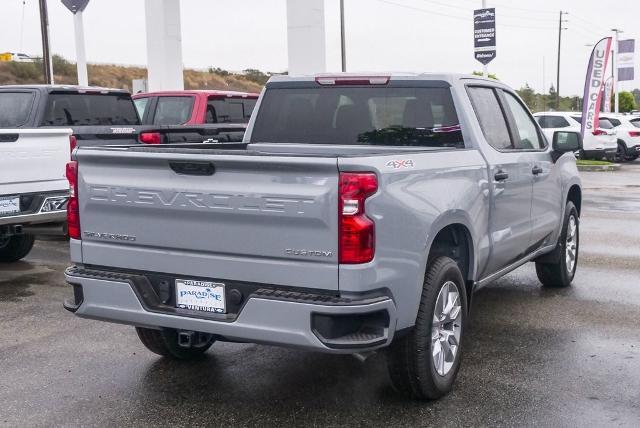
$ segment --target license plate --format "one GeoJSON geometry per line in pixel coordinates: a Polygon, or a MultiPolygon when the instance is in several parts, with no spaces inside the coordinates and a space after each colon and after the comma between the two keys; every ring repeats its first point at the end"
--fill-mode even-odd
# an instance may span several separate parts
{"type": "Polygon", "coordinates": [[[16,214],[20,212],[20,201],[19,197],[12,197],[10,198],[0,198],[0,215],[16,214]]]}
{"type": "Polygon", "coordinates": [[[203,281],[175,279],[176,297],[176,307],[179,308],[205,312],[222,313],[226,313],[225,302],[225,285],[222,283],[203,281]]]}

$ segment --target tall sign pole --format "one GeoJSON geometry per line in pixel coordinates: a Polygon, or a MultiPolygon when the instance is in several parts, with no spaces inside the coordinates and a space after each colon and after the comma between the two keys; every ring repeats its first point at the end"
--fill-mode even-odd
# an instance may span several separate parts
{"type": "Polygon", "coordinates": [[[344,0],[340,0],[340,14],[341,36],[341,68],[342,72],[346,72],[346,59],[345,36],[345,28],[344,5],[344,0]]]}
{"type": "MultiPolygon", "coordinates": [[[[483,64],[483,75],[488,77],[487,64],[496,57],[496,21],[495,8],[474,9],[474,58],[483,64]]],[[[483,5],[486,4],[486,0],[483,0],[483,5]]]]}
{"type": "Polygon", "coordinates": [[[62,2],[74,15],[74,28],[75,36],[76,58],[76,62],[78,81],[78,85],[84,86],[88,86],[88,76],[86,58],[83,22],[83,12],[90,0],[62,0],[62,2]]]}
{"type": "Polygon", "coordinates": [[[46,0],[39,0],[39,6],[40,14],[43,57],[43,71],[45,84],[53,84],[54,82],[53,76],[52,61],[49,42],[49,33],[48,16],[46,0]]]}
{"type": "MultiPolygon", "coordinates": [[[[614,71],[613,69],[614,75],[613,83],[614,101],[614,110],[616,114],[619,113],[619,105],[618,82],[618,73],[617,66],[614,65],[614,71]]],[[[614,46],[614,50],[616,56],[618,52],[618,47],[619,33],[623,32],[622,30],[615,28],[610,31],[615,32],[614,46]]]]}

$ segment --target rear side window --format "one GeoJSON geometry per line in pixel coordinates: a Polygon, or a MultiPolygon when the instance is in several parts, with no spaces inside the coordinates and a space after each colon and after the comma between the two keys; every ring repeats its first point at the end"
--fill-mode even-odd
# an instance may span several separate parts
{"type": "Polygon", "coordinates": [[[640,118],[636,119],[630,120],[630,123],[634,126],[638,128],[640,128],[640,118]]]}
{"type": "Polygon", "coordinates": [[[126,94],[90,94],[68,93],[53,93],[48,96],[46,111],[41,126],[81,126],[118,125],[139,125],[139,119],[130,95],[126,94]]]}
{"type": "Polygon", "coordinates": [[[31,92],[0,92],[0,127],[5,128],[9,128],[18,127],[24,125],[28,120],[35,94],[31,92]]]}
{"type": "Polygon", "coordinates": [[[437,87],[354,87],[338,86],[324,87],[316,86],[296,88],[268,88],[262,100],[251,138],[252,142],[319,144],[405,146],[464,148],[464,143],[457,115],[449,88],[437,87]]]}
{"type": "MultiPolygon", "coordinates": [[[[614,125],[611,123],[609,119],[605,118],[599,118],[599,121],[598,128],[603,129],[613,129],[614,125]]],[[[580,116],[570,116],[579,123],[582,123],[582,117],[580,116]]]]}
{"type": "Polygon", "coordinates": [[[190,119],[193,105],[194,103],[194,98],[190,96],[158,96],[153,122],[153,124],[160,125],[178,125],[186,123],[190,119]]]}
{"type": "Polygon", "coordinates": [[[147,97],[143,98],[140,98],[134,99],[134,104],[135,106],[140,119],[143,119],[149,104],[151,98],[147,97]]]}
{"type": "Polygon", "coordinates": [[[613,118],[607,118],[608,121],[615,127],[617,127],[621,125],[621,121],[619,119],[613,118]]]}
{"type": "Polygon", "coordinates": [[[208,100],[205,123],[248,123],[256,103],[257,99],[231,98],[211,98],[208,100]]]}
{"type": "Polygon", "coordinates": [[[569,122],[565,118],[561,116],[551,115],[545,115],[543,116],[536,116],[536,120],[543,129],[554,128],[561,128],[570,127],[569,122]]]}
{"type": "Polygon", "coordinates": [[[512,144],[508,129],[506,120],[500,106],[494,90],[490,88],[482,87],[469,87],[468,92],[482,130],[487,142],[493,147],[499,150],[512,149],[512,144]]]}

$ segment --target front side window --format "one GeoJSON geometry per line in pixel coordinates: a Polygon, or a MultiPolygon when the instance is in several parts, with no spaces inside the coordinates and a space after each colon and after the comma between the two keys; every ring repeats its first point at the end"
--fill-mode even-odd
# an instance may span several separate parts
{"type": "Polygon", "coordinates": [[[514,95],[508,92],[503,92],[509,109],[511,112],[515,122],[517,138],[515,142],[515,149],[526,150],[535,150],[544,148],[544,144],[539,134],[534,121],[528,112],[516,98],[514,95]]]}
{"type": "Polygon", "coordinates": [[[257,99],[237,98],[230,98],[210,97],[208,101],[206,114],[205,123],[248,123],[256,103],[257,99]]]}
{"type": "Polygon", "coordinates": [[[251,142],[263,142],[313,144],[368,145],[464,148],[464,143],[450,89],[442,87],[422,87],[368,86],[356,87],[342,86],[322,87],[317,86],[293,88],[268,88],[261,103],[251,138],[251,142]]]}
{"type": "Polygon", "coordinates": [[[507,125],[507,123],[497,98],[495,92],[492,88],[482,87],[469,87],[468,92],[485,138],[490,145],[499,150],[504,150],[513,148],[507,125]]]}
{"type": "Polygon", "coordinates": [[[178,125],[186,123],[190,119],[194,98],[189,96],[159,96],[157,102],[153,122],[156,125],[178,125]]]}
{"type": "Polygon", "coordinates": [[[35,94],[31,92],[0,92],[0,128],[12,128],[24,125],[28,119],[35,94]]]}

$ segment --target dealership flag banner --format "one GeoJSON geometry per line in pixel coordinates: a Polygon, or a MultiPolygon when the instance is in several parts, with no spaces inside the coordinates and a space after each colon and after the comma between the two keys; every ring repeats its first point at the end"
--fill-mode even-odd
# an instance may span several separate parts
{"type": "Polygon", "coordinates": [[[591,133],[597,128],[599,121],[600,104],[602,99],[604,79],[612,41],[611,37],[602,38],[594,47],[588,65],[585,82],[583,97],[583,103],[581,127],[581,132],[584,137],[586,131],[591,133]]]}
{"type": "Polygon", "coordinates": [[[606,82],[604,86],[604,105],[603,110],[606,114],[611,112],[611,98],[612,94],[613,78],[609,77],[606,82]]]}
{"type": "Polygon", "coordinates": [[[618,65],[618,81],[625,81],[634,80],[634,61],[635,39],[629,39],[627,40],[622,40],[618,42],[617,67],[618,65]]]}
{"type": "Polygon", "coordinates": [[[496,47],[495,8],[487,8],[474,10],[474,53],[475,59],[485,65],[492,61],[496,56],[496,47]]]}

